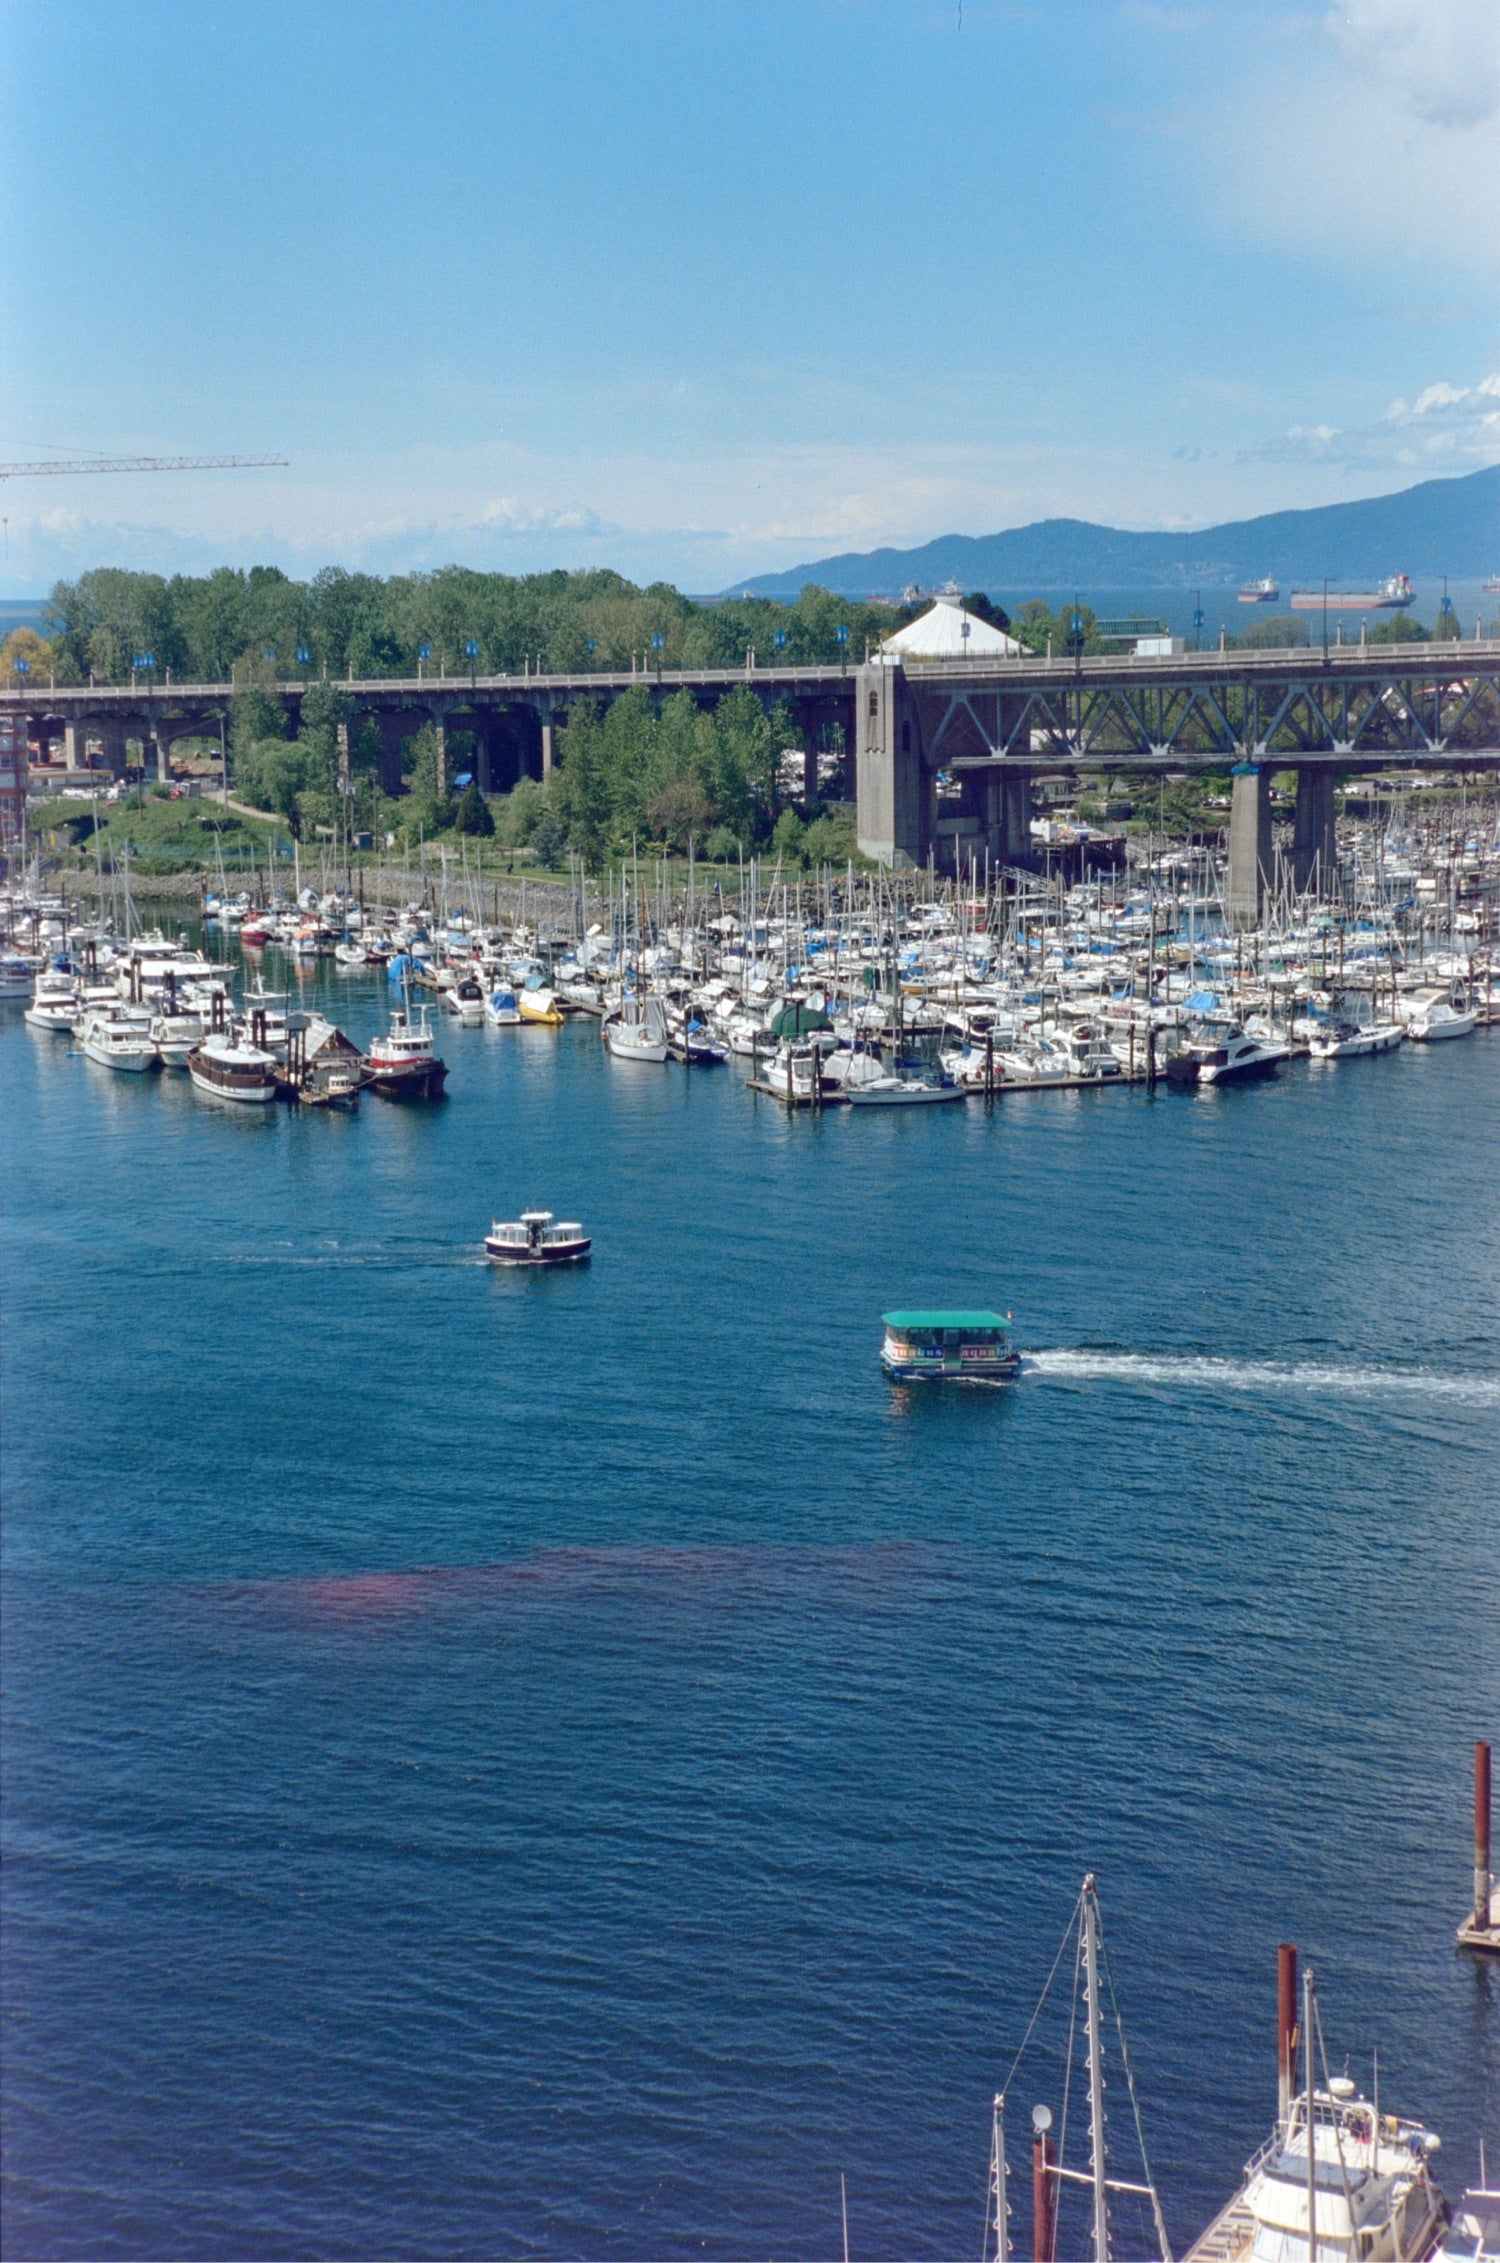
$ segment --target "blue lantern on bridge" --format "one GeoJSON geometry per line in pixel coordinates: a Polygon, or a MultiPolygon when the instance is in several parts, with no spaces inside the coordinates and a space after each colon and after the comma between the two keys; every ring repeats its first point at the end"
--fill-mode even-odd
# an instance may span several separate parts
{"type": "Polygon", "coordinates": [[[464,643],[464,654],[471,662],[478,659],[479,647],[477,641],[470,639],[464,643]]]}
{"type": "Polygon", "coordinates": [[[774,633],[774,645],[779,652],[786,647],[787,635],[785,629],[777,629],[774,633]]]}
{"type": "Polygon", "coordinates": [[[27,677],[31,672],[31,663],[26,656],[18,654],[13,658],[12,667],[15,674],[20,677],[27,677]]]}
{"type": "Polygon", "coordinates": [[[659,653],[664,649],[664,635],[660,633],[653,633],[652,640],[652,650],[659,653]]]}
{"type": "Polygon", "coordinates": [[[431,643],[424,642],[418,645],[417,656],[419,660],[424,662],[431,659],[431,643]]]}
{"type": "Polygon", "coordinates": [[[296,656],[298,663],[305,666],[311,662],[311,653],[310,648],[300,643],[296,649],[296,656]]]}

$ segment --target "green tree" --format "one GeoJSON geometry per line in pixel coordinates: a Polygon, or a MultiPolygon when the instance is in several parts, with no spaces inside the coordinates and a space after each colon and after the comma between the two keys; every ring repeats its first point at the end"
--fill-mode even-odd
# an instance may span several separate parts
{"type": "Polygon", "coordinates": [[[471,836],[490,837],[495,833],[495,821],[488,804],[476,781],[472,780],[458,801],[454,822],[458,832],[471,836]]]}

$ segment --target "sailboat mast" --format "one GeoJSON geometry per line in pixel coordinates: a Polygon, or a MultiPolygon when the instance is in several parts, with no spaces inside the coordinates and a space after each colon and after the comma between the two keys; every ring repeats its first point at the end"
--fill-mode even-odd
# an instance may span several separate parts
{"type": "Polygon", "coordinates": [[[1316,2159],[1314,2117],[1314,1980],[1311,1968],[1306,1968],[1303,1982],[1303,2015],[1306,2092],[1308,2263],[1316,2263],[1317,2247],[1316,2206],[1316,2159]]]}
{"type": "Polygon", "coordinates": [[[1101,2026],[1098,1965],[1097,1908],[1093,1873],[1084,1878],[1081,1898],[1085,1975],[1090,2111],[1090,2164],[1093,2188],[1093,2263],[1109,2263],[1109,2245],[1105,2154],[1101,2026]]]}

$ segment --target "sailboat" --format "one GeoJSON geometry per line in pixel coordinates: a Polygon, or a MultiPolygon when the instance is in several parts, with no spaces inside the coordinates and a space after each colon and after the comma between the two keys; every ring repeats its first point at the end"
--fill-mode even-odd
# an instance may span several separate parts
{"type": "MultiPolygon", "coordinates": [[[[1032,2118],[1033,2255],[1047,2263],[1081,2250],[1058,2248],[1058,2213],[1064,2186],[1075,2185],[1087,2195],[1090,2221],[1089,2250],[1093,2263],[1108,2263],[1126,2247],[1112,2248],[1111,2195],[1131,2195],[1148,2203],[1155,2248],[1163,2263],[1173,2262],[1160,2198],[1149,2166],[1133,2077],[1117,2006],[1113,2007],[1119,2059],[1128,2093],[1143,2177],[1137,2181],[1111,2175],[1106,2150],[1104,2035],[1101,1975],[1113,1997],[1094,1873],[1084,1876],[1080,1893],[1024,2041],[1002,2089],[994,2099],[986,2234],[982,2263],[1012,2263],[1005,2101],[1070,1942],[1074,1943],[1075,1997],[1069,2028],[1070,2053],[1077,2014],[1076,1980],[1082,1976],[1084,1998],[1089,2149],[1087,2170],[1070,2167],[1063,2157],[1073,2067],[1066,2069],[1062,2135],[1054,2141],[1052,2112],[1045,2104],[1034,2108],[1032,2118]]],[[[1138,2240],[1127,2243],[1131,2254],[1142,2253],[1138,2240]]]]}

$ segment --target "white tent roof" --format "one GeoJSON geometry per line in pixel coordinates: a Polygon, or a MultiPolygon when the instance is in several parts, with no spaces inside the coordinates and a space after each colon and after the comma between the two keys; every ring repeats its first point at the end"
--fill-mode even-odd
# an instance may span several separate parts
{"type": "Polygon", "coordinates": [[[954,600],[939,598],[923,616],[884,640],[878,651],[894,659],[940,659],[1021,654],[1023,647],[1013,638],[970,613],[954,600]]]}

